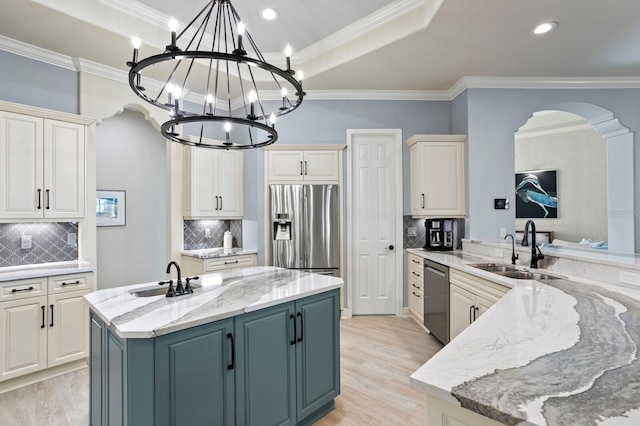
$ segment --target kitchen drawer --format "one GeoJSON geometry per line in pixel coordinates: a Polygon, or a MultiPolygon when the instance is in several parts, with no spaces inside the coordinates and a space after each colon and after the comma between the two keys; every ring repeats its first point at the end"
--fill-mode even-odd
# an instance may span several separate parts
{"type": "Polygon", "coordinates": [[[408,256],[408,275],[418,277],[422,279],[423,275],[424,265],[424,261],[422,257],[409,253],[408,256]]]}
{"type": "Polygon", "coordinates": [[[205,260],[204,265],[204,272],[212,272],[224,270],[235,269],[250,267],[256,266],[256,255],[248,255],[246,256],[238,256],[219,258],[209,259],[205,260]]]}
{"type": "Polygon", "coordinates": [[[424,296],[423,292],[414,288],[410,287],[409,295],[408,296],[409,308],[413,313],[420,321],[423,320],[424,312],[424,296]]]}
{"type": "Polygon", "coordinates": [[[66,292],[85,290],[92,290],[92,274],[71,274],[69,275],[64,275],[49,277],[49,294],[56,294],[66,292]]]}
{"type": "Polygon", "coordinates": [[[408,281],[409,285],[409,291],[418,291],[422,292],[425,291],[423,287],[424,283],[420,278],[420,280],[410,277],[408,281]]]}
{"type": "Polygon", "coordinates": [[[0,301],[6,301],[22,299],[39,296],[47,296],[47,277],[38,277],[38,278],[10,281],[0,283],[0,287],[1,291],[0,296],[0,301]]]}

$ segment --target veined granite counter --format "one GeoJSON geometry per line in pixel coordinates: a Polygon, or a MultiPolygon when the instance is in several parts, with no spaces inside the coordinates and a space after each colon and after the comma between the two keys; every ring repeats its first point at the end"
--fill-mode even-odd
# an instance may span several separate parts
{"type": "Polygon", "coordinates": [[[229,272],[202,275],[198,281],[192,281],[203,287],[194,290],[193,294],[170,298],[163,295],[148,297],[134,297],[132,291],[159,287],[157,282],[100,290],[85,296],[93,312],[97,315],[121,338],[150,338],[208,323],[335,289],[343,286],[342,278],[320,275],[273,267],[252,267],[229,272]]]}
{"type": "Polygon", "coordinates": [[[252,254],[257,254],[257,249],[249,249],[239,248],[235,248],[228,249],[220,248],[197,249],[195,250],[185,250],[181,252],[182,255],[194,257],[203,259],[236,256],[252,254]]]}
{"type": "Polygon", "coordinates": [[[63,275],[90,272],[95,272],[97,268],[87,262],[71,261],[61,262],[41,264],[17,266],[11,267],[4,267],[0,268],[0,282],[28,279],[41,277],[63,275]]]}
{"type": "Polygon", "coordinates": [[[640,286],[603,284],[583,279],[563,279],[540,282],[531,280],[511,280],[468,266],[490,259],[459,253],[436,253],[419,250],[407,250],[429,259],[513,288],[492,307],[411,376],[413,387],[441,400],[457,405],[507,425],[640,425],[640,361],[637,354],[640,341],[640,286]]]}

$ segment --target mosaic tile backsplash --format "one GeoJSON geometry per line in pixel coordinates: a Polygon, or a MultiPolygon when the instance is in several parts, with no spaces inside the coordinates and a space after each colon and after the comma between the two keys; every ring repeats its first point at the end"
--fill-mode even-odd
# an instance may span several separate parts
{"type": "Polygon", "coordinates": [[[223,247],[223,242],[224,232],[229,230],[233,237],[233,247],[242,247],[242,220],[185,220],[183,225],[184,229],[184,240],[183,244],[184,250],[193,250],[223,247]],[[206,230],[210,229],[210,237],[206,238],[206,230]]]}
{"type": "Polygon", "coordinates": [[[6,267],[78,260],[78,244],[68,245],[68,233],[75,233],[77,238],[78,228],[77,223],[22,223],[18,224],[0,224],[0,267],[6,267]],[[21,239],[23,235],[32,237],[32,249],[21,249],[21,239]]]}

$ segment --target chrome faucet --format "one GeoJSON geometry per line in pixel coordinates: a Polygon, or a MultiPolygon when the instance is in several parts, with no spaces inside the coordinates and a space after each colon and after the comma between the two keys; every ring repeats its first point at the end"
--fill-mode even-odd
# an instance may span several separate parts
{"type": "Polygon", "coordinates": [[[522,240],[522,246],[528,246],[528,239],[529,227],[531,224],[531,229],[532,239],[531,243],[532,249],[531,261],[530,268],[538,268],[537,263],[540,260],[544,259],[544,256],[541,252],[539,248],[536,244],[536,232],[535,225],[533,220],[528,220],[525,225],[524,234],[522,240]]]}
{"type": "MultiPolygon", "coordinates": [[[[180,295],[184,293],[185,292],[182,283],[181,274],[181,270],[179,266],[175,261],[171,261],[168,265],[166,271],[167,275],[170,271],[172,265],[176,267],[177,273],[177,279],[175,291],[176,295],[180,295]]],[[[166,296],[171,297],[169,293],[166,296]]],[[[168,290],[171,291],[171,288],[168,290]]]]}
{"type": "Polygon", "coordinates": [[[516,254],[515,251],[515,239],[513,235],[512,234],[508,234],[503,238],[506,239],[507,237],[511,237],[512,241],[512,250],[511,261],[514,266],[516,264],[516,260],[519,259],[519,254],[516,254]]]}

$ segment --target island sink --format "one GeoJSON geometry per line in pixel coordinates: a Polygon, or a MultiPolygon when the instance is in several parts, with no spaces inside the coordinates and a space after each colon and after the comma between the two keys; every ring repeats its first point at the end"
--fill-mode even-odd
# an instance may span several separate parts
{"type": "MultiPolygon", "coordinates": [[[[142,289],[129,291],[129,295],[130,294],[136,297],[148,297],[157,296],[161,295],[166,296],[167,292],[167,287],[150,287],[142,289]]],[[[196,289],[202,286],[199,284],[190,284],[191,289],[196,289]]]]}

